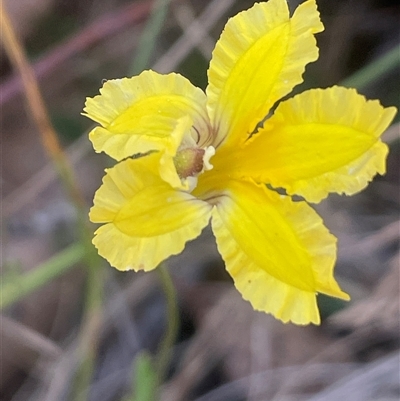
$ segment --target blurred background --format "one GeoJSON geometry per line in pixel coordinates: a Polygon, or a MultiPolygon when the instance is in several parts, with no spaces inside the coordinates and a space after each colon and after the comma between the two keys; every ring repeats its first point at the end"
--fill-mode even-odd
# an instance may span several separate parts
{"type": "MultiPolygon", "coordinates": [[[[204,90],[207,83],[206,72],[213,48],[228,18],[254,4],[253,0],[141,0],[4,0],[4,5],[38,80],[48,114],[75,175],[75,181],[84,199],[77,210],[42,144],[39,131],[26,102],[24,88],[5,51],[1,48],[0,116],[1,120],[1,334],[0,399],[6,401],[57,401],[70,400],[113,401],[151,401],[152,371],[143,352],[156,353],[166,327],[166,304],[158,274],[121,273],[108,266],[88,244],[87,232],[94,229],[85,219],[96,189],[100,186],[104,168],[114,163],[104,154],[95,154],[86,136],[93,124],[80,114],[86,97],[97,94],[104,79],[130,76],[150,67],[160,72],[178,71],[204,90]]],[[[349,304],[320,295],[319,300],[323,321],[321,327],[285,325],[267,315],[253,311],[234,289],[218,254],[211,233],[207,228],[200,238],[188,244],[183,253],[166,261],[177,289],[180,323],[168,370],[158,396],[162,401],[277,401],[396,400],[400,399],[399,225],[400,193],[399,116],[383,137],[391,149],[386,176],[376,178],[364,192],[352,197],[332,196],[316,208],[332,232],[339,238],[339,253],[336,274],[341,285],[353,297],[349,304]]],[[[325,31],[317,36],[321,58],[307,68],[304,84],[295,88],[295,93],[311,87],[326,87],[337,83],[354,87],[371,99],[379,98],[384,106],[399,106],[400,60],[399,34],[400,7],[396,0],[318,0],[325,31]]],[[[300,1],[289,1],[292,11],[300,1]]]]}

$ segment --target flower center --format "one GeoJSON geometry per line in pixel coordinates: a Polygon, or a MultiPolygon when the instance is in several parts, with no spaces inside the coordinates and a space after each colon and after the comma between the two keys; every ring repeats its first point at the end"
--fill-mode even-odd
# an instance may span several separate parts
{"type": "Polygon", "coordinates": [[[203,157],[205,153],[205,150],[200,148],[186,148],[178,151],[174,158],[174,163],[178,174],[180,178],[186,178],[190,176],[194,176],[198,174],[202,171],[203,167],[203,157]]]}
{"type": "MultiPolygon", "coordinates": [[[[210,159],[215,153],[215,148],[212,146],[199,146],[198,140],[199,136],[195,139],[189,130],[183,137],[175,155],[172,160],[177,174],[180,179],[182,185],[182,189],[190,193],[197,185],[199,175],[208,170],[210,170],[214,167],[210,164],[210,159]]],[[[195,129],[196,133],[199,132],[195,129]]]]}
{"type": "Polygon", "coordinates": [[[210,163],[210,158],[215,154],[215,150],[213,146],[209,146],[205,148],[189,147],[178,150],[173,160],[178,175],[181,179],[185,179],[189,177],[195,177],[200,174],[204,171],[213,169],[213,167],[210,163]]]}

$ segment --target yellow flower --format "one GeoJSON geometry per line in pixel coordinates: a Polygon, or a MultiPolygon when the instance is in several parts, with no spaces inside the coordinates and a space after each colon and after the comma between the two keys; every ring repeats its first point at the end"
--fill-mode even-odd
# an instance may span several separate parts
{"type": "Polygon", "coordinates": [[[89,134],[95,150],[105,152],[119,162],[114,168],[108,169],[90,212],[91,222],[101,223],[93,241],[100,254],[119,270],[152,270],[167,257],[182,252],[186,242],[197,237],[211,219],[218,247],[237,288],[254,309],[270,313],[285,322],[290,321],[299,324],[320,323],[316,300],[317,292],[348,300],[333,277],[336,254],[336,240],[324,226],[322,220],[306,202],[292,200],[291,195],[300,195],[308,202],[318,202],[332,192],[353,194],[363,189],[376,173],[384,174],[387,147],[379,138],[396,114],[395,108],[383,108],[378,101],[368,101],[354,90],[337,87],[311,90],[279,103],[273,112],[274,105],[300,83],[306,65],[318,58],[315,34],[324,30],[314,0],[303,2],[290,18],[286,0],[271,0],[266,3],[259,3],[229,20],[214,50],[208,73],[209,81],[206,94],[178,74],[161,75],[149,70],[136,77],[107,81],[96,97],[87,100],[84,114],[100,124],[89,134]],[[285,188],[287,195],[280,195],[274,188],[285,188]]]}

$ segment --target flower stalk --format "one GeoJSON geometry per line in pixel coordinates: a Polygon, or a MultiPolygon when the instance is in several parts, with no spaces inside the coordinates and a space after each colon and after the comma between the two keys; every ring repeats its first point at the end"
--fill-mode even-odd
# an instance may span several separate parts
{"type": "Polygon", "coordinates": [[[179,327],[179,313],[177,295],[171,276],[167,269],[163,264],[157,270],[166,300],[167,317],[166,318],[166,329],[164,337],[161,342],[157,354],[157,360],[156,367],[158,379],[160,384],[164,381],[171,358],[174,343],[175,343],[179,327]]]}

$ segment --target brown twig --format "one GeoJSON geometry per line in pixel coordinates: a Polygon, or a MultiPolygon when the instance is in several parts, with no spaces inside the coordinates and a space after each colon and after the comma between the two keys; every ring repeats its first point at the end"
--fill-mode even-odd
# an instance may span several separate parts
{"type": "Polygon", "coordinates": [[[39,132],[43,146],[58,172],[63,184],[65,185],[66,189],[74,204],[79,208],[83,206],[84,202],[73,176],[73,172],[61,147],[56,133],[49,118],[36,78],[28,61],[26,55],[22,46],[16,35],[9,17],[2,0],[0,2],[0,20],[2,28],[2,33],[1,40],[8,56],[17,73],[19,73],[24,90],[29,110],[39,132]]]}
{"type": "Polygon", "coordinates": [[[212,0],[205,8],[201,15],[192,22],[190,26],[186,29],[181,37],[171,46],[167,52],[160,57],[153,67],[157,72],[164,73],[170,72],[177,65],[189,54],[192,49],[199,45],[199,43],[209,36],[208,33],[210,29],[229,9],[237,0],[212,0]]]}
{"type": "Polygon", "coordinates": [[[44,357],[54,361],[62,355],[62,349],[54,342],[33,329],[6,316],[0,314],[0,328],[2,335],[7,338],[17,347],[23,347],[39,354],[44,357]]]}
{"type": "MultiPolygon", "coordinates": [[[[152,3],[145,0],[141,2],[136,2],[98,19],[80,32],[69,38],[52,50],[40,58],[39,60],[32,64],[32,69],[37,81],[43,78],[73,56],[79,53],[101,41],[105,38],[109,37],[119,32],[130,25],[138,23],[144,20],[148,15],[152,7],[152,3]]],[[[0,91],[2,95],[0,98],[0,105],[5,103],[12,99],[23,90],[23,83],[20,76],[15,75],[6,80],[0,87],[0,91]]]]}

